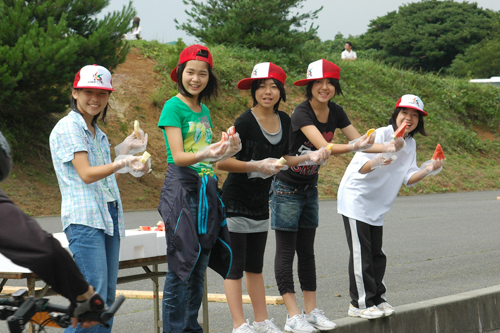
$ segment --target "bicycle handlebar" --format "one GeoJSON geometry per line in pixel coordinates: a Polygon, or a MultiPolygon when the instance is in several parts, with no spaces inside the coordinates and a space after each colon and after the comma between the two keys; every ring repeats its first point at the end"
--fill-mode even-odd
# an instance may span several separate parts
{"type": "MultiPolygon", "coordinates": [[[[70,317],[70,306],[65,306],[49,303],[49,300],[45,298],[36,298],[32,296],[26,297],[27,289],[21,289],[12,294],[11,298],[6,298],[0,299],[0,320],[7,320],[10,332],[13,333],[21,333],[26,325],[37,312],[47,312],[50,316],[50,321],[57,323],[60,327],[65,328],[71,324],[70,317]]],[[[90,321],[97,322],[104,327],[109,328],[108,322],[115,314],[125,300],[124,296],[120,295],[111,306],[103,311],[92,311],[86,312],[78,316],[79,321],[90,321]]],[[[43,326],[44,322],[38,325],[43,326]]]]}

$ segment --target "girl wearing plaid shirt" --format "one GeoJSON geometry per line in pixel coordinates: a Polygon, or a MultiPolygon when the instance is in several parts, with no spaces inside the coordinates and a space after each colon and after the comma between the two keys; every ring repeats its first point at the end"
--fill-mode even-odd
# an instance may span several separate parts
{"type": "MultiPolygon", "coordinates": [[[[110,72],[102,66],[90,65],[82,68],[75,77],[72,93],[70,113],[57,123],[50,135],[50,146],[53,163],[62,196],[61,217],[63,229],[67,236],[73,257],[85,278],[110,306],[115,298],[119,261],[120,238],[125,236],[122,204],[115,176],[116,172],[132,172],[141,175],[149,171],[150,163],[142,164],[139,156],[127,155],[133,151],[139,151],[147,145],[147,138],[142,131],[137,138],[134,133],[125,139],[118,154],[125,155],[111,162],[110,146],[107,136],[97,125],[97,119],[105,120],[110,92],[114,91],[110,72]]],[[[111,327],[107,329],[101,326],[94,326],[84,332],[111,332],[111,327]]],[[[75,329],[67,327],[66,332],[79,332],[84,329],[79,325],[75,329]]],[[[112,320],[108,323],[112,326],[112,320]]]]}

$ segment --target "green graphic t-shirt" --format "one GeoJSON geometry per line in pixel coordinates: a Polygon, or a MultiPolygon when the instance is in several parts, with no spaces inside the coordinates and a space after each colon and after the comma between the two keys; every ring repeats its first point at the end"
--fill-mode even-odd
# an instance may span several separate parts
{"type": "MultiPolygon", "coordinates": [[[[164,127],[169,126],[180,128],[182,133],[184,152],[195,153],[202,148],[211,144],[212,136],[212,124],[208,108],[203,104],[201,104],[202,109],[200,113],[192,111],[179,97],[174,97],[166,102],[160,116],[158,126],[162,129],[166,145],[167,153],[167,162],[174,164],[174,162],[164,127]]],[[[207,174],[213,176],[215,175],[212,165],[208,162],[200,162],[190,166],[193,169],[201,176],[207,174]]]]}

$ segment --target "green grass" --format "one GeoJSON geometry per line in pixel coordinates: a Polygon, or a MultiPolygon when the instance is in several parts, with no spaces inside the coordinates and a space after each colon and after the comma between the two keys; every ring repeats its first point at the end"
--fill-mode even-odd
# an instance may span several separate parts
{"type": "MultiPolygon", "coordinates": [[[[354,125],[360,132],[386,125],[396,102],[401,95],[411,93],[421,97],[429,114],[425,119],[426,136],[416,135],[419,164],[431,157],[437,142],[442,145],[447,158],[444,170],[436,177],[431,177],[414,188],[401,190],[402,196],[423,193],[441,193],[451,191],[467,191],[500,188],[500,172],[498,166],[500,151],[499,129],[500,119],[500,89],[494,86],[470,84],[464,79],[414,71],[388,66],[378,61],[361,57],[356,62],[344,62],[326,48],[325,43],[309,42],[299,54],[290,55],[285,52],[265,51],[220,45],[208,46],[212,53],[214,61],[214,71],[220,81],[222,93],[219,98],[207,104],[213,115],[215,127],[223,129],[230,125],[238,115],[248,107],[249,96],[240,94],[236,87],[237,81],[249,76],[254,65],[259,62],[270,61],[282,67],[287,72],[286,89],[289,102],[282,104],[284,110],[289,112],[303,100],[303,88],[293,87],[292,82],[304,78],[308,63],[324,58],[341,66],[341,86],[345,96],[336,96],[334,101],[344,107],[354,125]]],[[[178,58],[180,47],[140,41],[133,45],[140,48],[144,55],[158,62],[156,69],[163,79],[164,85],[159,91],[170,91],[172,97],[177,91],[168,77],[178,58]]],[[[343,173],[326,167],[320,173],[320,198],[335,198],[337,186],[343,173]]],[[[337,135],[338,142],[345,142],[343,135],[337,135]]],[[[350,162],[348,157],[344,164],[350,162]]]]}

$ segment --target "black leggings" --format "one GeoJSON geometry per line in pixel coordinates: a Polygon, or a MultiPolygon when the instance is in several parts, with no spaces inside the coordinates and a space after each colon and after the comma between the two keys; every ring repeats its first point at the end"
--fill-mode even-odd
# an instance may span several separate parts
{"type": "Polygon", "coordinates": [[[237,280],[243,278],[243,271],[257,274],[262,273],[264,255],[267,239],[268,232],[246,233],[236,233],[230,232],[231,242],[231,247],[233,254],[233,262],[231,266],[230,272],[227,277],[227,279],[237,280]]]}
{"type": "Polygon", "coordinates": [[[293,274],[293,263],[296,251],[298,260],[298,274],[300,285],[302,291],[316,291],[316,280],[315,259],[314,252],[315,228],[299,228],[297,232],[275,230],[276,240],[275,273],[278,288],[281,295],[288,293],[295,293],[294,289],[293,274]]]}

